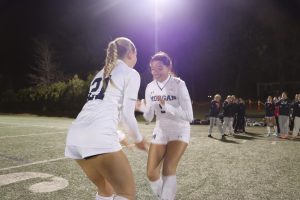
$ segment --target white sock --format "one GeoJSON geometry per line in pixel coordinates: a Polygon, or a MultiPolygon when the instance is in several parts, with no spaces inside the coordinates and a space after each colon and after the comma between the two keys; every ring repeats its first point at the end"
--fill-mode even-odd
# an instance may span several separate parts
{"type": "Polygon", "coordinates": [[[274,131],[277,135],[277,126],[274,126],[274,131]]]}
{"type": "Polygon", "coordinates": [[[150,182],[150,186],[155,195],[159,198],[161,197],[163,182],[161,176],[158,180],[154,181],[148,181],[150,182]]]}
{"type": "Polygon", "coordinates": [[[100,196],[97,192],[96,196],[96,200],[113,200],[113,195],[109,197],[100,196]]]}
{"type": "Polygon", "coordinates": [[[270,126],[267,126],[267,133],[270,134],[271,130],[270,131],[270,126]]]}
{"type": "Polygon", "coordinates": [[[112,199],[115,200],[129,200],[126,198],[121,196],[115,195],[116,196],[112,199]]]}
{"type": "Polygon", "coordinates": [[[176,195],[177,184],[176,179],[176,175],[171,175],[173,176],[163,176],[163,187],[162,191],[161,200],[174,200],[176,195]]]}

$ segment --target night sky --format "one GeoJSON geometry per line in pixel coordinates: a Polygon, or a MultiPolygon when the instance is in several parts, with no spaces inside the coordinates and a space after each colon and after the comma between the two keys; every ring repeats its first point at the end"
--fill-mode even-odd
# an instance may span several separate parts
{"type": "MultiPolygon", "coordinates": [[[[223,95],[234,94],[247,98],[257,98],[256,83],[265,82],[278,82],[282,83],[300,81],[300,1],[290,0],[158,0],[159,10],[155,10],[155,0],[0,0],[0,69],[0,78],[1,90],[12,89],[18,89],[30,86],[27,74],[32,72],[31,67],[34,62],[34,40],[38,39],[48,41],[55,53],[55,58],[61,70],[67,78],[77,74],[83,79],[99,70],[103,64],[107,43],[116,37],[123,36],[130,38],[136,45],[138,50],[138,61],[136,68],[141,74],[142,82],[141,91],[151,79],[149,68],[149,60],[156,50],[166,51],[173,59],[174,70],[179,77],[186,81],[192,100],[202,100],[218,92],[223,95]]],[[[291,96],[296,89],[300,93],[300,87],[292,89],[283,87],[282,89],[290,90],[291,96]]]]}

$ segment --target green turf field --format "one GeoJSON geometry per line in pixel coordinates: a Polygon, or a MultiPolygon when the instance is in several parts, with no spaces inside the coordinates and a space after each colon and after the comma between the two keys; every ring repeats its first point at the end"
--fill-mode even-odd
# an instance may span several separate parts
{"type": "MultiPolygon", "coordinates": [[[[190,144],[178,168],[178,191],[176,199],[181,200],[243,200],[272,199],[295,200],[300,199],[300,140],[283,140],[272,137],[268,138],[264,135],[264,128],[258,127],[246,128],[248,134],[227,138],[224,142],[219,140],[220,136],[216,132],[212,134],[216,139],[207,138],[207,126],[194,125],[192,129],[190,144]]],[[[41,117],[26,115],[0,115],[0,199],[33,200],[66,200],[83,200],[94,199],[95,193],[95,188],[88,180],[76,164],[71,160],[64,157],[65,140],[67,129],[72,120],[67,118],[41,117]]],[[[147,155],[142,151],[124,149],[131,163],[135,176],[137,188],[137,199],[142,200],[154,199],[149,188],[145,174],[147,155]]],[[[147,125],[139,123],[141,131],[146,137],[150,139],[154,124],[147,125]]]]}

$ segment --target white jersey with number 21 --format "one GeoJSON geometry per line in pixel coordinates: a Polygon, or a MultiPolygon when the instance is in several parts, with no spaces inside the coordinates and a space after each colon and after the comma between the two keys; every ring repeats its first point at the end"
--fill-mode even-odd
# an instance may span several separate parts
{"type": "Polygon", "coordinates": [[[141,141],[142,137],[139,132],[134,114],[134,107],[140,85],[140,77],[137,71],[129,67],[122,61],[118,60],[116,65],[109,77],[105,79],[107,87],[103,87],[103,69],[96,75],[91,83],[89,92],[86,103],[69,129],[67,140],[67,145],[88,148],[99,148],[108,152],[112,149],[116,149],[121,148],[119,142],[117,131],[120,116],[127,126],[132,137],[135,142],[141,141]]]}

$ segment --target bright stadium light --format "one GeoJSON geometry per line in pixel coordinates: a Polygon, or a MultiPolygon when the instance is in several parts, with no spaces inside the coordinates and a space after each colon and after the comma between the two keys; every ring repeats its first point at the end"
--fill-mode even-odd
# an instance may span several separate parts
{"type": "Polygon", "coordinates": [[[175,22],[177,17],[180,17],[177,15],[179,10],[184,9],[184,0],[154,0],[154,29],[155,47],[155,51],[156,53],[159,49],[159,45],[158,42],[159,34],[162,30],[159,28],[161,27],[160,24],[164,23],[162,22],[166,23],[166,20],[172,20],[168,22],[170,23],[174,23],[175,22]]]}
{"type": "Polygon", "coordinates": [[[189,0],[134,0],[131,2],[137,2],[134,4],[129,4],[130,7],[126,8],[127,3],[124,3],[124,9],[120,11],[120,14],[126,13],[126,17],[130,16],[130,18],[135,20],[143,26],[149,26],[151,37],[154,39],[152,49],[156,52],[161,49],[160,45],[163,43],[161,41],[170,29],[172,27],[176,27],[177,23],[180,24],[189,16],[188,12],[190,3],[189,0]]]}
{"type": "Polygon", "coordinates": [[[169,6],[173,4],[169,1],[171,0],[155,0],[155,20],[158,21],[162,19],[163,17],[164,11],[165,13],[169,4],[169,6]]]}

